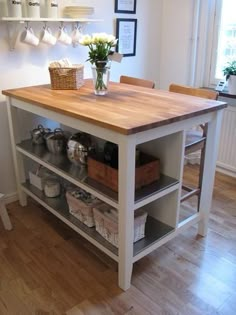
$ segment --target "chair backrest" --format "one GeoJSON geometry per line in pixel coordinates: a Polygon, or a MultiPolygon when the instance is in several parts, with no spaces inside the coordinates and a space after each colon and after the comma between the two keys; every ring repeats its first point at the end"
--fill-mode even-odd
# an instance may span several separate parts
{"type": "Polygon", "coordinates": [[[120,78],[120,83],[123,83],[133,85],[145,87],[149,88],[153,88],[155,87],[155,83],[154,82],[150,80],[146,80],[133,77],[126,76],[122,75],[120,78]]]}
{"type": "Polygon", "coordinates": [[[219,93],[216,91],[200,88],[195,88],[188,86],[173,84],[172,83],[169,87],[169,91],[172,92],[184,94],[195,96],[208,99],[217,100],[219,93]]]}

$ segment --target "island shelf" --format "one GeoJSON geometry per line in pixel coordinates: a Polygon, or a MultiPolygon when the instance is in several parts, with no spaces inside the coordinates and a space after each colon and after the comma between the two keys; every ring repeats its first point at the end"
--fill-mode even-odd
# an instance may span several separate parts
{"type": "MultiPolygon", "coordinates": [[[[44,144],[40,145],[36,145],[32,143],[31,139],[23,141],[16,146],[16,150],[22,154],[47,168],[76,185],[86,190],[105,202],[116,208],[118,203],[118,193],[88,177],[86,167],[79,167],[71,163],[68,159],[66,155],[56,155],[49,152],[44,144]]],[[[135,209],[140,207],[139,203],[142,202],[142,205],[149,202],[148,198],[154,199],[169,193],[171,191],[178,189],[179,185],[179,181],[166,175],[161,174],[160,180],[135,191],[135,209]]]]}
{"type": "MultiPolygon", "coordinates": [[[[96,231],[94,227],[92,228],[88,227],[69,213],[68,205],[65,197],[63,196],[55,198],[49,198],[45,196],[45,194],[27,181],[26,183],[22,184],[22,190],[28,195],[35,200],[58,218],[101,250],[113,259],[118,262],[118,249],[107,241],[98,233],[96,231]]],[[[173,228],[159,221],[152,217],[148,216],[146,224],[146,233],[145,238],[138,241],[133,244],[133,253],[134,261],[136,261],[136,255],[140,254],[147,248],[155,244],[170,233],[174,231],[173,228]]]]}

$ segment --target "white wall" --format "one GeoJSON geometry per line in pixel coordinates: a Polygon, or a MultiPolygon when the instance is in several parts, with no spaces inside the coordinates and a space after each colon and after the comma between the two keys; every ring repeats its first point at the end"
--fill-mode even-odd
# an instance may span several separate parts
{"type": "Polygon", "coordinates": [[[208,50],[212,40],[215,0],[163,0],[162,11],[160,51],[160,65],[159,69],[160,73],[160,88],[167,89],[172,82],[195,86],[205,86],[209,83],[206,74],[209,70],[210,66],[210,55],[208,50]]]}
{"type": "MultiPolygon", "coordinates": [[[[152,79],[156,81],[158,86],[159,70],[159,52],[160,34],[161,6],[162,0],[137,0],[137,15],[117,14],[114,13],[114,1],[106,0],[68,1],[65,0],[60,2],[60,8],[71,3],[79,3],[79,5],[86,5],[95,7],[95,13],[94,18],[104,19],[103,23],[89,24],[83,32],[87,33],[104,31],[115,34],[115,18],[138,18],[138,24],[137,51],[135,57],[124,58],[121,64],[117,64],[113,63],[111,74],[113,80],[118,81],[120,74],[125,74],[139,77],[152,79]]],[[[48,65],[50,60],[60,59],[66,57],[70,59],[72,63],[83,63],[87,57],[87,51],[85,47],[63,47],[60,43],[53,47],[47,47],[42,44],[38,48],[30,47],[21,43],[18,38],[14,52],[9,50],[7,36],[7,22],[0,22],[0,90],[18,87],[40,84],[49,83],[48,65]]],[[[6,109],[4,96],[0,94],[0,143],[1,147],[0,154],[0,191],[7,194],[15,193],[15,181],[11,153],[6,109]]],[[[0,15],[5,17],[6,13],[5,9],[7,1],[0,0],[0,15]]],[[[43,25],[40,23],[31,24],[38,35],[43,25]]],[[[50,26],[54,33],[58,31],[59,23],[51,23],[50,26]]],[[[85,72],[86,77],[91,76],[90,65],[86,63],[85,72]]],[[[26,128],[27,132],[32,127],[30,123],[26,128]]],[[[23,23],[20,27],[21,32],[24,28],[23,23]]]]}
{"type": "Polygon", "coordinates": [[[162,10],[161,34],[160,57],[160,88],[167,89],[172,82],[183,84],[187,84],[190,76],[192,39],[193,17],[192,15],[193,11],[193,5],[195,0],[164,0],[162,10]]]}

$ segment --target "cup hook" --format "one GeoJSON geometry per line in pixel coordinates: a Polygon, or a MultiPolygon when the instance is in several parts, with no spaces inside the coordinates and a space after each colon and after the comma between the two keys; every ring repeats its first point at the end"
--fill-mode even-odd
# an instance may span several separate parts
{"type": "Polygon", "coordinates": [[[83,23],[78,23],[79,25],[79,30],[82,35],[83,33],[83,27],[84,27],[83,23]]]}
{"type": "Polygon", "coordinates": [[[25,29],[29,29],[29,21],[26,21],[26,24],[25,29]]]}
{"type": "Polygon", "coordinates": [[[61,23],[60,29],[63,29],[64,27],[64,22],[62,20],[61,23]]]}

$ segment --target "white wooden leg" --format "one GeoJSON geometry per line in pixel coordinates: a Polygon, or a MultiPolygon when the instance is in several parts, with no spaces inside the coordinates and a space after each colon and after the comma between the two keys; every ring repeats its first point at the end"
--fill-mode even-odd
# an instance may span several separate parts
{"type": "Polygon", "coordinates": [[[133,136],[127,137],[123,137],[121,136],[119,144],[119,209],[118,207],[119,215],[119,260],[118,264],[119,274],[119,287],[126,291],[130,287],[131,281],[132,272],[133,264],[133,252],[134,218],[134,194],[135,188],[134,184],[135,180],[135,144],[133,136]]]}
{"type": "Polygon", "coordinates": [[[0,194],[0,216],[3,223],[4,228],[7,230],[11,230],[12,229],[12,225],[9,217],[8,214],[7,210],[5,206],[4,199],[4,195],[0,194]]]}
{"type": "Polygon", "coordinates": [[[15,172],[16,178],[16,182],[19,200],[22,207],[27,205],[27,197],[23,190],[21,188],[21,183],[26,181],[25,180],[25,175],[23,163],[23,158],[21,154],[16,151],[16,144],[21,141],[20,134],[20,130],[19,126],[17,129],[18,124],[17,109],[17,108],[11,106],[9,97],[7,97],[7,105],[8,115],[9,127],[11,142],[15,172]]]}
{"type": "Polygon", "coordinates": [[[206,146],[204,167],[203,174],[202,186],[201,195],[199,206],[199,211],[201,216],[201,220],[199,222],[198,229],[198,233],[203,236],[207,235],[207,230],[210,210],[211,208],[212,196],[214,185],[214,180],[216,165],[220,133],[221,124],[223,112],[222,110],[216,112],[213,120],[208,123],[207,137],[206,146]]]}

